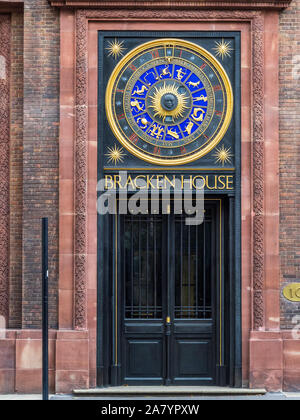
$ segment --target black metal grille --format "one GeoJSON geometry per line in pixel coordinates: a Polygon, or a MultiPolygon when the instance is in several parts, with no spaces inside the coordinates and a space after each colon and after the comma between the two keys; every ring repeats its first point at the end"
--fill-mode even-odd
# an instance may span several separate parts
{"type": "Polygon", "coordinates": [[[179,215],[175,217],[175,318],[202,319],[210,319],[212,315],[211,280],[211,223],[207,214],[204,223],[200,225],[185,225],[185,215],[179,215]]]}
{"type": "Polygon", "coordinates": [[[172,218],[174,222],[170,225],[174,232],[175,243],[170,247],[174,249],[175,265],[174,287],[172,287],[172,279],[168,287],[166,279],[167,273],[166,228],[168,216],[152,215],[124,216],[122,220],[123,226],[121,240],[124,244],[123,265],[125,284],[125,318],[130,319],[161,319],[163,315],[163,288],[171,287],[175,296],[174,314],[176,319],[212,319],[212,311],[211,269],[212,261],[212,227],[211,218],[206,212],[205,221],[202,225],[189,226],[185,224],[186,215],[177,215],[172,218]]]}
{"type": "Polygon", "coordinates": [[[162,221],[162,217],[158,215],[146,216],[140,215],[138,216],[128,216],[124,217],[124,230],[123,228],[125,251],[124,259],[125,281],[125,317],[132,319],[136,318],[140,319],[144,318],[149,319],[162,319],[162,221]]]}

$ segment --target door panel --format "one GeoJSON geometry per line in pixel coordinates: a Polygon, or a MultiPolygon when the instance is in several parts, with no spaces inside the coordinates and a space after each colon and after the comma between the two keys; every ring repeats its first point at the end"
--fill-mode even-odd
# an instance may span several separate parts
{"type": "Polygon", "coordinates": [[[132,378],[140,378],[144,379],[148,378],[154,381],[159,379],[163,381],[163,361],[162,357],[163,351],[163,343],[162,339],[136,339],[132,338],[126,340],[126,355],[125,359],[126,367],[126,375],[125,380],[129,380],[132,378]]]}
{"type": "Polygon", "coordinates": [[[165,373],[165,329],[163,321],[164,311],[163,304],[165,300],[166,278],[165,250],[166,234],[162,216],[137,215],[139,216],[124,216],[121,225],[120,237],[123,245],[123,262],[124,305],[122,367],[124,382],[128,384],[137,384],[141,382],[155,385],[163,384],[165,373]]]}
{"type": "Polygon", "coordinates": [[[175,358],[179,361],[175,366],[174,379],[178,381],[178,380],[187,378],[195,380],[199,380],[199,378],[205,378],[209,380],[213,379],[210,377],[211,371],[211,340],[195,340],[180,338],[176,340],[175,349],[175,358]]]}
{"type": "Polygon", "coordinates": [[[174,248],[176,266],[174,279],[175,303],[173,314],[172,347],[174,351],[170,355],[173,368],[171,383],[191,384],[196,382],[200,384],[214,383],[215,373],[215,367],[213,362],[215,354],[214,347],[214,322],[214,286],[216,282],[216,267],[213,263],[215,251],[215,207],[206,205],[205,212],[205,222],[200,225],[185,225],[185,215],[175,215],[174,220],[175,237],[174,248]]]}
{"type": "Polygon", "coordinates": [[[216,241],[218,230],[216,226],[217,205],[206,203],[205,223],[198,226],[189,226],[185,224],[185,215],[152,215],[120,216],[120,239],[122,301],[122,377],[125,384],[182,384],[189,385],[214,384],[216,375],[216,339],[215,335],[216,327],[215,313],[218,264],[216,241]]]}

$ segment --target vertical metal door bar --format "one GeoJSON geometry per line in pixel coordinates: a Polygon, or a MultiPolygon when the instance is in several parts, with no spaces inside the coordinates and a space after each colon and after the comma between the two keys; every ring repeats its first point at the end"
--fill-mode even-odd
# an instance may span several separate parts
{"type": "Polygon", "coordinates": [[[153,301],[154,307],[154,317],[157,318],[157,269],[156,250],[156,242],[157,238],[156,231],[156,219],[154,215],[153,218],[153,256],[154,260],[153,264],[154,286],[154,303],[153,301]]]}
{"type": "Polygon", "coordinates": [[[139,238],[138,242],[139,254],[138,252],[139,257],[138,261],[139,267],[139,274],[138,278],[139,286],[139,309],[138,307],[139,318],[141,318],[141,314],[142,296],[141,277],[142,276],[141,269],[141,219],[139,216],[139,222],[138,220],[139,226],[139,233],[138,231],[139,238]]]}
{"type": "Polygon", "coordinates": [[[173,249],[172,248],[173,232],[171,222],[171,216],[169,213],[167,216],[167,262],[168,260],[167,269],[167,308],[166,331],[167,356],[166,376],[165,385],[171,385],[171,318],[170,320],[171,315],[170,310],[171,312],[171,295],[170,297],[173,272],[173,268],[172,253],[173,249]]]}
{"type": "Polygon", "coordinates": [[[147,229],[146,232],[146,310],[147,318],[149,318],[149,307],[148,296],[149,278],[149,219],[147,219],[146,224],[147,229]]]}
{"type": "Polygon", "coordinates": [[[196,245],[195,243],[196,250],[195,255],[196,265],[195,269],[196,273],[196,280],[195,278],[196,284],[195,286],[196,290],[196,300],[195,298],[196,311],[195,316],[197,320],[199,316],[199,310],[198,312],[199,307],[198,294],[198,283],[199,279],[198,270],[198,225],[196,225],[196,245]]]}
{"type": "Polygon", "coordinates": [[[135,317],[134,316],[134,248],[134,227],[132,214],[130,218],[131,220],[131,318],[135,317]]]}
{"type": "Polygon", "coordinates": [[[180,240],[181,244],[180,249],[180,271],[181,269],[180,276],[180,300],[181,304],[180,313],[180,318],[184,317],[183,316],[183,218],[181,215],[180,220],[180,240]]]}
{"type": "Polygon", "coordinates": [[[188,229],[188,318],[191,318],[192,309],[191,306],[191,228],[189,224],[188,229]]]}
{"type": "Polygon", "coordinates": [[[205,320],[206,318],[206,220],[204,220],[203,227],[203,315],[202,315],[205,320]]]}

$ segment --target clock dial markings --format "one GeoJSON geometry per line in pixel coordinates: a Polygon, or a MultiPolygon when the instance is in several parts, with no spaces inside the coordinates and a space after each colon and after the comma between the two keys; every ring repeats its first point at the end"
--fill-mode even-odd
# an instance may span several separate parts
{"type": "Polygon", "coordinates": [[[195,46],[195,50],[186,45],[185,41],[177,40],[178,46],[173,45],[168,46],[160,40],[156,41],[157,47],[149,49],[145,48],[136,48],[136,55],[128,53],[130,60],[126,60],[126,55],[117,66],[123,70],[111,85],[114,99],[119,94],[120,99],[111,102],[112,107],[115,118],[115,125],[113,131],[123,146],[127,147],[126,137],[130,145],[129,151],[148,162],[162,164],[170,162],[172,164],[186,163],[195,159],[195,156],[201,157],[202,151],[207,144],[214,142],[218,135],[218,130],[225,120],[227,125],[230,118],[227,111],[228,105],[228,82],[223,73],[220,79],[218,64],[214,62],[210,63],[202,48],[195,46]],[[219,104],[215,111],[215,103],[219,104]],[[178,48],[181,43],[185,46],[178,48]]]}

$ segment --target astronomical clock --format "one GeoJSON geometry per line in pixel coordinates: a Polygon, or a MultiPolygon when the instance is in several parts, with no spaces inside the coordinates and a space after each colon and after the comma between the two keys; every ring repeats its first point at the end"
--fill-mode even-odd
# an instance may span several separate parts
{"type": "Polygon", "coordinates": [[[105,112],[105,121],[102,129],[103,153],[106,158],[104,165],[114,167],[127,165],[141,167],[161,167],[178,169],[183,166],[234,166],[234,152],[233,129],[234,95],[232,81],[234,74],[234,65],[232,57],[234,50],[234,40],[225,40],[221,38],[200,40],[165,37],[152,39],[145,42],[141,39],[133,41],[127,38],[115,37],[102,40],[104,59],[102,63],[102,78],[106,80],[106,90],[102,93],[105,112]]]}

